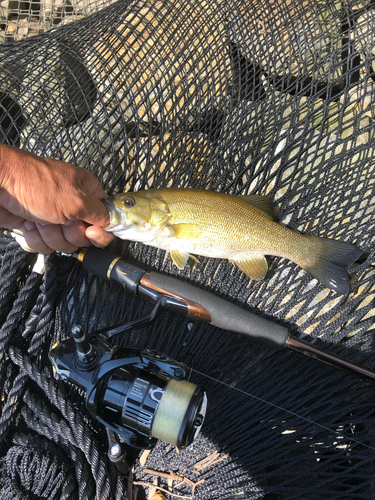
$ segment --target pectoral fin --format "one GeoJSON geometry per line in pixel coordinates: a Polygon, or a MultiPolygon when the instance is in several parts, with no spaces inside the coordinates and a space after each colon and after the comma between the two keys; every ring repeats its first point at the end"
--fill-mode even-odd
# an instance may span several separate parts
{"type": "Polygon", "coordinates": [[[179,224],[175,224],[168,226],[174,238],[182,239],[185,240],[189,240],[199,238],[202,232],[201,227],[196,224],[181,223],[179,224]]]}
{"type": "Polygon", "coordinates": [[[231,260],[235,264],[249,277],[256,280],[259,280],[264,278],[266,274],[268,269],[268,265],[265,256],[255,256],[244,260],[231,260]]]}
{"type": "Polygon", "coordinates": [[[171,250],[170,253],[172,260],[176,266],[180,269],[183,269],[187,262],[189,258],[189,253],[176,250],[171,250]]]}
{"type": "Polygon", "coordinates": [[[261,210],[266,214],[273,220],[278,220],[278,214],[279,210],[277,206],[271,199],[266,196],[258,195],[240,195],[241,198],[248,203],[261,210]]]}

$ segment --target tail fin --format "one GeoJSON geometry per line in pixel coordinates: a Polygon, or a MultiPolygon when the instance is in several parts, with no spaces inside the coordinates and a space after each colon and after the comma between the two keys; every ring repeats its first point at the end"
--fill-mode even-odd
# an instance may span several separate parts
{"type": "Polygon", "coordinates": [[[316,247],[319,248],[319,253],[314,264],[305,269],[310,272],[312,276],[341,295],[347,295],[349,292],[349,278],[346,269],[346,267],[354,263],[360,256],[363,252],[358,247],[352,244],[330,239],[322,238],[313,238],[316,243],[316,247]]]}

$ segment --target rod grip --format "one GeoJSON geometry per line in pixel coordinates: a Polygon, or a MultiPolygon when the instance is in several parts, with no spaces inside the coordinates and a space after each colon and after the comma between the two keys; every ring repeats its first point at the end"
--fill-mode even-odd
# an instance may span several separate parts
{"type": "Polygon", "coordinates": [[[203,315],[202,310],[205,310],[209,316],[206,315],[206,320],[213,325],[222,329],[247,336],[258,342],[268,346],[276,350],[282,350],[286,345],[289,335],[288,329],[285,327],[251,312],[225,300],[211,293],[190,284],[177,279],[154,272],[147,273],[147,280],[152,284],[154,289],[172,296],[187,299],[188,307],[192,309],[192,314],[188,315],[193,319],[203,320],[203,315]]]}
{"type": "Polygon", "coordinates": [[[109,251],[98,248],[92,246],[80,252],[78,258],[82,263],[85,270],[90,273],[120,284],[129,292],[136,293],[137,287],[141,278],[145,273],[146,271],[137,265],[129,263],[117,255],[109,251]]]}

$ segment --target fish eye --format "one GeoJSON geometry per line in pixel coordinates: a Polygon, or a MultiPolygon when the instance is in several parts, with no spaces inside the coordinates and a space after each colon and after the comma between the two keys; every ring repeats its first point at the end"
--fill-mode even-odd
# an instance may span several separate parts
{"type": "Polygon", "coordinates": [[[135,204],[135,202],[133,198],[125,198],[124,202],[122,203],[128,208],[130,208],[134,206],[135,204]]]}

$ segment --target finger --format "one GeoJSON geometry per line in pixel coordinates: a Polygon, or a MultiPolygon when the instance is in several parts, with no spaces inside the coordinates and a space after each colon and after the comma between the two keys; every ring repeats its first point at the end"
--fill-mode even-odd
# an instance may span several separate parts
{"type": "Polygon", "coordinates": [[[25,221],[25,219],[21,217],[15,215],[10,212],[4,208],[0,207],[0,227],[2,227],[10,229],[20,229],[22,228],[25,221]]]}
{"type": "Polygon", "coordinates": [[[78,246],[70,243],[66,240],[63,234],[61,227],[59,225],[49,224],[50,225],[35,224],[41,237],[44,242],[49,248],[66,253],[72,253],[77,250],[78,246]]]}
{"type": "MultiPolygon", "coordinates": [[[[76,180],[75,184],[83,188],[84,191],[89,193],[100,199],[108,197],[107,193],[106,193],[97,177],[90,171],[84,168],[81,168],[69,165],[75,169],[75,176],[76,180]]],[[[66,162],[63,166],[64,170],[66,170],[66,162]]]]}
{"type": "Polygon", "coordinates": [[[114,234],[104,231],[101,227],[95,226],[89,226],[85,232],[86,236],[94,246],[103,247],[109,245],[115,238],[114,234]]]}
{"type": "Polygon", "coordinates": [[[77,204],[74,209],[74,213],[65,213],[67,220],[81,220],[93,225],[98,226],[105,226],[109,224],[110,220],[109,212],[104,204],[97,198],[93,195],[88,193],[82,193],[81,199],[77,201],[77,204]]]}
{"type": "Polygon", "coordinates": [[[105,191],[99,182],[98,183],[96,190],[93,193],[94,196],[99,199],[104,199],[108,197],[107,193],[105,191]]]}
{"type": "Polygon", "coordinates": [[[43,240],[40,235],[35,223],[29,221],[25,221],[25,222],[20,229],[22,230],[26,242],[30,248],[39,253],[47,255],[51,254],[54,250],[47,245],[43,240]]]}
{"type": "Polygon", "coordinates": [[[64,237],[66,241],[75,246],[80,247],[85,247],[90,246],[91,243],[85,235],[85,231],[87,226],[84,222],[80,221],[67,221],[66,223],[60,226],[64,237]]]}
{"type": "Polygon", "coordinates": [[[13,200],[12,198],[11,203],[7,204],[8,209],[3,206],[0,206],[0,227],[13,228],[21,229],[21,225],[27,220],[39,223],[45,223],[47,219],[42,219],[35,216],[31,215],[24,210],[18,200],[13,200]]]}

